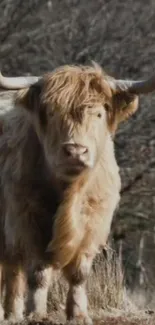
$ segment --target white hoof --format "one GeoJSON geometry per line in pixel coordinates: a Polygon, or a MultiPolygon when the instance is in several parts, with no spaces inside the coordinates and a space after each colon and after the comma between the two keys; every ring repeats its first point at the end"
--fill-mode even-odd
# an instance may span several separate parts
{"type": "Polygon", "coordinates": [[[42,320],[48,319],[47,318],[47,313],[32,312],[28,315],[28,319],[37,321],[42,320]]]}
{"type": "Polygon", "coordinates": [[[89,316],[80,315],[75,317],[71,319],[68,320],[71,322],[71,323],[75,321],[76,324],[80,323],[78,324],[83,325],[93,325],[93,321],[92,320],[89,316]]]}
{"type": "Polygon", "coordinates": [[[11,322],[12,323],[17,323],[23,321],[24,318],[23,315],[15,315],[12,313],[7,316],[7,321],[11,322]]]}

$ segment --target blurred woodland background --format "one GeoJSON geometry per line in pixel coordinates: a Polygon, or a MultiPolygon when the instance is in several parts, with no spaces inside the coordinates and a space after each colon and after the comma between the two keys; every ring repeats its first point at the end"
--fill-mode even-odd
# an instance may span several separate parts
{"type": "MultiPolygon", "coordinates": [[[[101,64],[107,73],[118,78],[134,78],[138,79],[150,76],[155,68],[155,0],[149,0],[25,0],[0,0],[0,68],[5,75],[22,75],[26,74],[39,75],[60,65],[68,63],[90,63],[92,59],[101,64]]],[[[117,251],[123,263],[126,284],[136,301],[146,305],[155,306],[155,299],[153,302],[153,296],[155,289],[155,92],[151,96],[140,96],[140,104],[139,111],[127,122],[120,127],[115,138],[116,155],[120,167],[122,179],[122,197],[120,207],[115,216],[112,229],[112,244],[117,251]],[[141,301],[136,298],[141,296],[141,301]]]]}

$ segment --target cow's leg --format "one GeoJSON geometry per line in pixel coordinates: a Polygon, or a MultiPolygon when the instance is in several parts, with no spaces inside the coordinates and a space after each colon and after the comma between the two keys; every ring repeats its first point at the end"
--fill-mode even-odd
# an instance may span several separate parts
{"type": "Polygon", "coordinates": [[[21,268],[19,265],[8,264],[6,265],[5,266],[5,277],[6,291],[5,304],[5,308],[6,318],[13,322],[20,321],[23,319],[24,303],[25,283],[25,278],[21,268]]]}
{"type": "Polygon", "coordinates": [[[28,302],[27,311],[29,315],[30,313],[30,317],[38,318],[42,318],[46,316],[47,314],[47,301],[48,291],[50,283],[51,277],[51,268],[45,268],[44,266],[38,265],[29,270],[28,273],[28,283],[29,289],[28,302]]]}
{"type": "Polygon", "coordinates": [[[1,263],[0,265],[0,320],[1,322],[4,318],[4,311],[2,305],[2,295],[3,287],[2,278],[2,274],[3,268],[1,263]]]}
{"type": "Polygon", "coordinates": [[[86,285],[86,281],[88,277],[90,272],[93,259],[93,257],[91,256],[86,256],[86,254],[82,254],[80,258],[76,259],[68,266],[64,269],[64,273],[69,283],[69,289],[67,298],[66,309],[67,319],[70,320],[76,318],[74,319],[79,319],[84,321],[84,323],[88,324],[92,324],[92,322],[89,316],[88,315],[87,304],[86,285]]]}

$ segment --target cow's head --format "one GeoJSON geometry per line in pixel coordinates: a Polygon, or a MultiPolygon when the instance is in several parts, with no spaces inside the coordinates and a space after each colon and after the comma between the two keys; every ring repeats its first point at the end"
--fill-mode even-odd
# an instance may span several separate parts
{"type": "Polygon", "coordinates": [[[53,169],[57,176],[62,177],[73,178],[85,170],[94,168],[104,149],[105,141],[116,129],[118,123],[134,112],[137,108],[138,103],[137,96],[123,92],[118,92],[111,88],[105,76],[100,67],[86,67],[64,66],[51,73],[47,74],[40,80],[29,88],[21,91],[18,96],[18,100],[31,114],[37,133],[40,138],[44,148],[47,161],[53,169]]]}
{"type": "Polygon", "coordinates": [[[43,145],[47,161],[57,176],[63,178],[68,178],[72,179],[84,171],[94,168],[103,153],[105,143],[108,137],[114,134],[119,123],[133,114],[136,110],[138,106],[138,99],[137,94],[141,92],[140,86],[141,82],[118,81],[106,75],[99,66],[95,65],[93,67],[75,66],[67,66],[61,67],[53,72],[45,75],[29,87],[19,91],[16,101],[27,109],[35,126],[36,131],[43,145]]]}

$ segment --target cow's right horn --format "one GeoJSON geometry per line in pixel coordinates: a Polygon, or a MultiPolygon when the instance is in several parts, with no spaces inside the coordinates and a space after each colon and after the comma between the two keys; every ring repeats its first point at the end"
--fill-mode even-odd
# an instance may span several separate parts
{"type": "Polygon", "coordinates": [[[16,77],[7,77],[3,76],[1,72],[0,73],[0,87],[4,89],[15,90],[24,88],[28,87],[33,84],[37,82],[41,77],[34,76],[16,77]]]}

